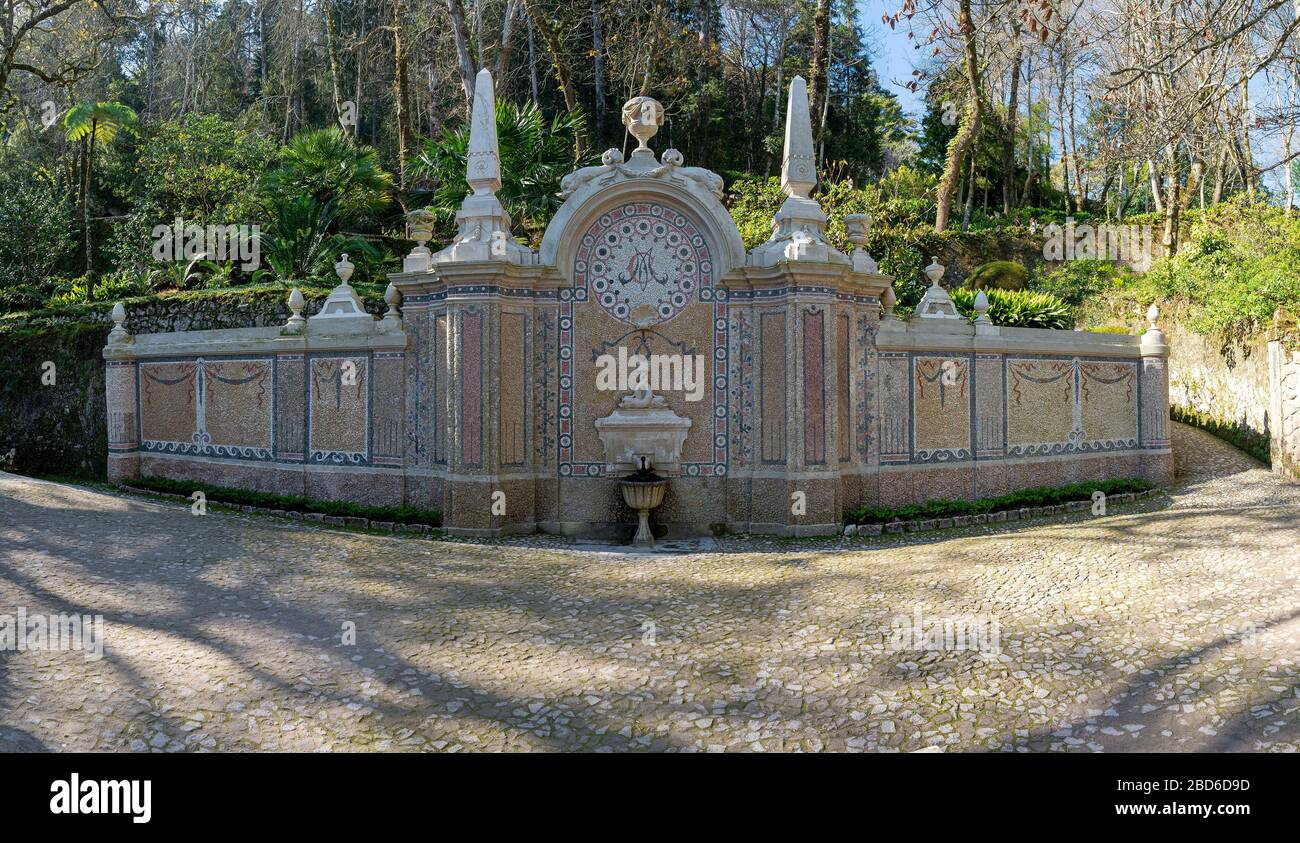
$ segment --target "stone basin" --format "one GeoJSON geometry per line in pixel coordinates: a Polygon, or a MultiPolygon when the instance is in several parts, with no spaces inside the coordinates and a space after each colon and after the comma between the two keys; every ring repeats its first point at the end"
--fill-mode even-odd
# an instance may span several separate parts
{"type": "Polygon", "coordinates": [[[634,546],[649,547],[654,546],[654,537],[649,525],[649,512],[662,504],[667,483],[666,479],[640,479],[626,478],[619,481],[624,501],[631,508],[638,512],[638,528],[632,542],[634,546]]]}

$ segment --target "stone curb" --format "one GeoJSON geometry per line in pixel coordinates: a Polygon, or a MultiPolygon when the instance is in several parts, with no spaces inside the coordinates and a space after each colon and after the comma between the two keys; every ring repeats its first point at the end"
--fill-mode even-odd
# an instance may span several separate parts
{"type": "MultiPolygon", "coordinates": [[[[297,520],[313,522],[331,526],[353,529],[368,529],[394,533],[427,535],[438,533],[438,529],[424,524],[411,524],[368,519],[363,517],[349,516],[335,516],[317,512],[307,512],[260,507],[227,503],[217,499],[209,499],[210,503],[229,507],[245,513],[266,515],[297,520]]],[[[192,499],[186,495],[156,491],[145,488],[122,484],[115,487],[123,491],[190,503],[192,499]]]]}
{"type": "MultiPolygon", "coordinates": [[[[842,533],[843,537],[862,536],[878,536],[884,534],[913,533],[991,523],[1021,520],[1090,510],[1093,502],[1084,500],[1068,502],[1064,504],[1031,507],[988,513],[932,519],[916,519],[908,521],[895,521],[883,524],[846,525],[842,533]]],[[[1152,489],[1141,492],[1116,494],[1106,497],[1107,505],[1125,504],[1158,496],[1165,493],[1163,489],[1152,489]]]]}

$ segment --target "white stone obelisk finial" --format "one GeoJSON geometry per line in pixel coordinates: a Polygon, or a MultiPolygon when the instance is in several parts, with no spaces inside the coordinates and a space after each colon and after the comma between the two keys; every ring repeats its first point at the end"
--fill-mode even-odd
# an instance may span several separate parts
{"type": "Polygon", "coordinates": [[[501,187],[499,152],[495,112],[495,103],[493,79],[489,71],[483,67],[476,76],[467,159],[467,182],[476,195],[493,193],[501,187]]]}
{"type": "Polygon", "coordinates": [[[496,124],[496,111],[493,80],[490,72],[485,68],[477,73],[470,123],[470,135],[466,161],[466,181],[472,191],[463,201],[457,215],[458,232],[453,243],[432,257],[435,263],[503,260],[515,263],[532,263],[535,259],[532,251],[516,241],[511,234],[511,219],[495,193],[501,186],[500,160],[496,124]]]}
{"type": "Polygon", "coordinates": [[[781,186],[788,196],[807,199],[817,183],[814,149],[806,81],[797,74],[792,80],[789,91],[784,139],[781,186]]]}
{"type": "Polygon", "coordinates": [[[826,241],[824,232],[827,219],[811,192],[817,185],[816,162],[806,80],[796,75],[790,85],[787,107],[781,184],[787,198],[774,218],[772,237],[750,253],[751,264],[758,266],[772,266],[784,260],[795,262],[833,262],[848,263],[849,259],[826,241]]]}

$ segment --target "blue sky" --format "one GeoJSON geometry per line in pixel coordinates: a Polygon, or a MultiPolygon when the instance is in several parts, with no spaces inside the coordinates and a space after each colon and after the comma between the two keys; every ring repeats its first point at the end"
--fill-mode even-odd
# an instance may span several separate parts
{"type": "Polygon", "coordinates": [[[876,69],[884,89],[897,95],[904,110],[910,115],[919,120],[924,111],[924,104],[919,92],[914,94],[898,83],[905,83],[910,80],[918,52],[906,36],[906,27],[900,27],[893,30],[880,22],[887,9],[891,14],[898,5],[897,0],[858,0],[857,7],[871,46],[876,69]]]}

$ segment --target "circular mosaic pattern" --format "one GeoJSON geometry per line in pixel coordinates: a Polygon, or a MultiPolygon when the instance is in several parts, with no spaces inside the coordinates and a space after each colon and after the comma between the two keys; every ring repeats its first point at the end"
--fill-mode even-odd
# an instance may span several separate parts
{"type": "Polygon", "coordinates": [[[710,279],[712,266],[706,243],[701,233],[683,214],[655,203],[633,203],[622,206],[600,216],[583,236],[575,264],[575,279],[604,310],[625,323],[636,324],[645,320],[666,321],[678,314],[710,279]]]}

